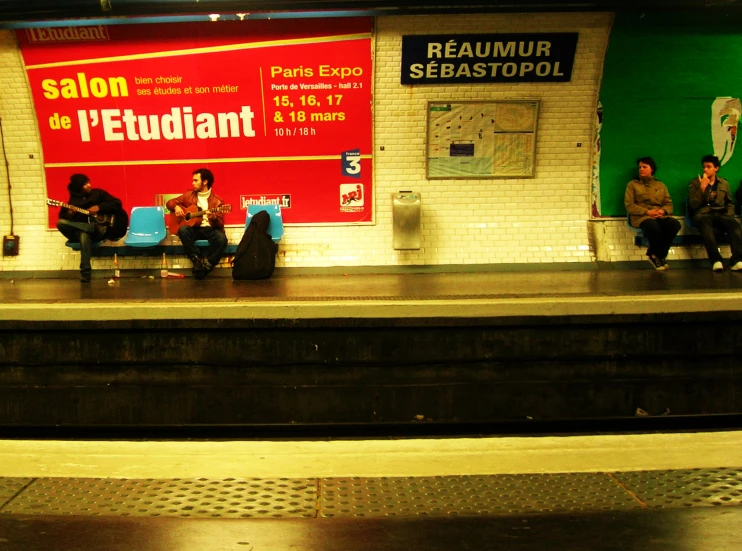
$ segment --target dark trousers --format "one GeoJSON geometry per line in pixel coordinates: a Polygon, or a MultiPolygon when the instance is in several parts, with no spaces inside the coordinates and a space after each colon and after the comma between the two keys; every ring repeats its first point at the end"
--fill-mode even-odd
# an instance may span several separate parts
{"type": "Polygon", "coordinates": [[[680,230],[681,226],[680,222],[674,218],[667,217],[656,219],[651,218],[644,221],[640,224],[640,228],[649,241],[649,246],[647,250],[647,255],[657,257],[662,259],[666,258],[674,238],[680,230]]]}
{"type": "Polygon", "coordinates": [[[93,244],[104,238],[98,233],[94,224],[83,222],[75,222],[64,219],[59,219],[56,224],[57,228],[68,240],[80,243],[81,258],[80,267],[81,274],[89,276],[91,272],[91,257],[93,244]]]}
{"type": "Polygon", "coordinates": [[[178,229],[178,234],[184,249],[185,254],[192,259],[200,254],[198,249],[195,245],[195,241],[203,239],[209,241],[209,246],[206,252],[206,258],[211,264],[215,266],[219,263],[222,254],[226,248],[228,243],[227,237],[223,231],[215,229],[209,226],[205,227],[195,227],[183,225],[178,229]]]}
{"type": "Polygon", "coordinates": [[[714,232],[714,228],[727,234],[731,249],[730,265],[733,265],[742,260],[742,227],[737,219],[725,213],[715,213],[711,212],[696,215],[693,219],[693,225],[697,227],[704,243],[708,258],[711,263],[720,262],[722,258],[719,252],[716,237],[714,232]]]}

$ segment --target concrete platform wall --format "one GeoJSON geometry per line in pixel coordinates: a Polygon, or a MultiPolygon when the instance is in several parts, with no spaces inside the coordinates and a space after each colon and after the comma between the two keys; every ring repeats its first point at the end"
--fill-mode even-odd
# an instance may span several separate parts
{"type": "Polygon", "coordinates": [[[5,322],[0,328],[0,426],[93,425],[309,424],[455,422],[632,417],[638,407],[656,416],[668,411],[673,414],[738,413],[742,411],[742,367],[738,360],[742,347],[742,314],[729,313],[490,319],[251,320],[102,322],[5,322]]]}

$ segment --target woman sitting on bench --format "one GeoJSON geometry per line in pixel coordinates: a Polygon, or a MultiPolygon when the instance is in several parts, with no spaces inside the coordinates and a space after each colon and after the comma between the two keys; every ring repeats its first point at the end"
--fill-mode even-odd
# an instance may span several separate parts
{"type": "Polygon", "coordinates": [[[660,271],[665,270],[669,267],[666,260],[671,244],[681,227],[681,223],[671,217],[673,210],[673,203],[667,187],[660,181],[653,178],[657,168],[655,161],[650,157],[643,157],[637,160],[638,172],[638,178],[628,183],[625,193],[625,205],[627,212],[630,216],[630,222],[633,227],[640,228],[648,239],[649,245],[646,254],[654,269],[660,271]]]}

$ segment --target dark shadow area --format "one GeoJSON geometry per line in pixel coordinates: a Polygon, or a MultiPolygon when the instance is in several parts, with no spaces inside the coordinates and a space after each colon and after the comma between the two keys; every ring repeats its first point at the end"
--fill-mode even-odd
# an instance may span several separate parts
{"type": "Polygon", "coordinates": [[[0,515],[0,535],[4,551],[52,550],[57,551],[86,551],[102,549],[109,551],[171,551],[175,550],[264,551],[302,550],[313,551],[408,551],[412,550],[439,551],[482,550],[531,551],[558,550],[577,551],[736,551],[742,547],[742,509],[730,507],[680,509],[647,509],[635,511],[492,517],[388,518],[382,519],[230,520],[100,517],[44,517],[0,515]]]}

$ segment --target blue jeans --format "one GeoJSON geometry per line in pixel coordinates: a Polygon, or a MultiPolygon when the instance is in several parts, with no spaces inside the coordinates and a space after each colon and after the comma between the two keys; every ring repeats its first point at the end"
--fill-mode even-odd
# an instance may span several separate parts
{"type": "Polygon", "coordinates": [[[206,252],[206,258],[212,265],[216,266],[219,262],[223,253],[227,246],[228,242],[227,238],[224,232],[213,228],[209,226],[203,227],[195,227],[183,225],[178,229],[178,234],[184,249],[186,256],[190,259],[199,256],[199,251],[195,244],[196,240],[204,239],[209,242],[209,246],[206,252]]]}
{"type": "Polygon", "coordinates": [[[87,222],[75,222],[64,219],[59,219],[56,224],[57,228],[68,240],[80,243],[81,258],[80,265],[81,274],[89,276],[91,272],[91,264],[90,260],[92,251],[92,245],[104,239],[96,230],[95,225],[87,222]]]}

